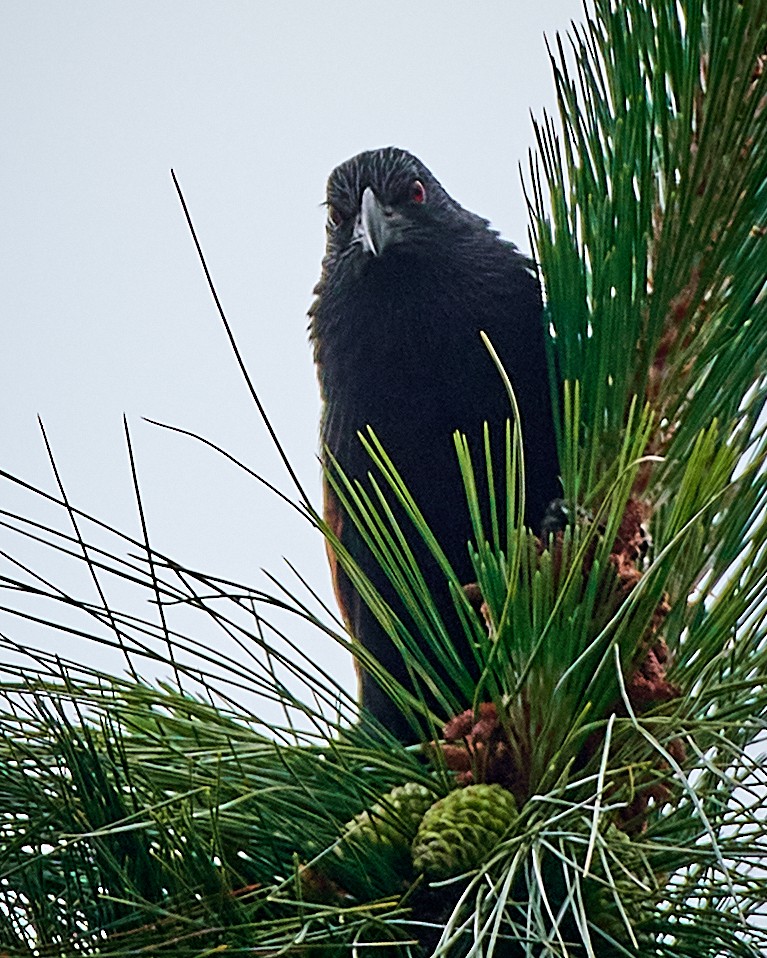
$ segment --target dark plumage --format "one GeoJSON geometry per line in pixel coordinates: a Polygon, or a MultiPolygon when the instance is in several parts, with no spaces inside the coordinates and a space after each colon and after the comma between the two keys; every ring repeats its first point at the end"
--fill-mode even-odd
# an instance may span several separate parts
{"type": "MultiPolygon", "coordinates": [[[[338,166],[329,177],[327,247],[309,323],[324,406],[321,428],[323,455],[329,452],[351,478],[364,479],[373,466],[356,435],[370,424],[396,466],[461,580],[468,583],[474,579],[467,546],[472,534],[452,437],[456,429],[468,434],[477,473],[483,470],[482,429],[487,420],[494,440],[495,475],[502,483],[505,424],[512,414],[504,387],[478,332],[487,332],[512,380],[520,408],[526,457],[526,522],[538,528],[548,502],[560,493],[545,350],[541,295],[533,264],[478,217],[455,203],[421,161],[403,150],[388,148],[363,153],[338,166]]],[[[338,600],[351,631],[404,685],[410,685],[402,658],[331,557],[338,600]]],[[[386,579],[363,544],[350,519],[344,517],[330,489],[326,488],[325,513],[348,550],[399,615],[405,618],[386,579]]],[[[430,588],[464,660],[476,672],[473,656],[465,645],[444,578],[414,532],[409,538],[430,588]]],[[[362,703],[401,739],[413,739],[413,732],[370,676],[361,674],[362,703]]]]}

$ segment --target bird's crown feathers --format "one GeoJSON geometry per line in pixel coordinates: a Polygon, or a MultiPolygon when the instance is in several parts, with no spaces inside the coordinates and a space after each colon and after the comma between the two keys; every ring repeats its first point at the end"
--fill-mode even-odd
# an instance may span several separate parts
{"type": "Polygon", "coordinates": [[[413,182],[418,179],[430,188],[430,199],[433,191],[445,192],[427,168],[411,153],[395,147],[386,147],[361,153],[338,165],[329,177],[327,192],[328,203],[337,206],[357,208],[365,188],[369,186],[382,201],[394,202],[407,196],[413,182]]]}
{"type": "Polygon", "coordinates": [[[327,207],[336,220],[340,221],[354,217],[359,209],[364,191],[370,187],[380,202],[392,206],[404,205],[413,200],[416,190],[416,204],[429,211],[428,218],[459,229],[486,230],[489,224],[487,220],[465,209],[451,197],[432,173],[418,158],[406,150],[390,146],[360,153],[341,163],[330,175],[327,186],[327,207]]]}

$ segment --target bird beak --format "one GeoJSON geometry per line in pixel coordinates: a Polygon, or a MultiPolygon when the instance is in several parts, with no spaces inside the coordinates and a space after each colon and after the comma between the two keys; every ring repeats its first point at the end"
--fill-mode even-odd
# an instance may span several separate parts
{"type": "Polygon", "coordinates": [[[360,212],[355,227],[354,238],[361,243],[364,250],[375,256],[380,256],[391,237],[391,231],[389,221],[390,215],[380,203],[372,188],[368,186],[363,193],[360,208],[360,212]]]}

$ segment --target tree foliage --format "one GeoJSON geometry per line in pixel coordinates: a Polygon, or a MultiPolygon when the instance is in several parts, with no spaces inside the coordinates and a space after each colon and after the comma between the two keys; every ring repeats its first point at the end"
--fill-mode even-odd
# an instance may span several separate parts
{"type": "Polygon", "coordinates": [[[542,541],[521,526],[521,445],[516,424],[507,434],[507,502],[481,486],[462,437],[455,439],[474,527],[475,590],[455,578],[376,436],[367,436],[375,481],[372,494],[335,472],[332,481],[411,612],[417,635],[398,621],[309,508],[305,514],[339,549],[340,560],[409,660],[417,694],[408,694],[293,588],[266,594],[186,567],[73,508],[61,486],[62,527],[3,512],[3,528],[57,560],[85,565],[96,598],[81,598],[6,553],[0,754],[0,953],[9,955],[262,954],[448,956],[758,956],[765,951],[764,774],[758,751],[767,713],[767,434],[765,430],[767,315],[767,5],[766,0],[592,0],[585,23],[552,46],[560,116],[542,118],[527,180],[532,234],[546,293],[564,492],[564,528],[542,541]],[[287,611],[332,636],[392,688],[423,745],[406,749],[354,708],[353,700],[271,618],[287,611]],[[396,498],[444,568],[482,673],[478,682],[462,671],[389,506],[396,498]],[[12,633],[22,622],[67,637],[110,644],[124,651],[131,675],[122,679],[19,644],[12,633]],[[283,707],[284,722],[263,723],[240,702],[254,693],[283,707]],[[116,587],[150,597],[153,615],[136,615],[106,596],[116,587]],[[466,699],[448,694],[421,651],[427,641],[466,699]],[[136,666],[169,665],[173,682],[145,682],[136,666]]]}

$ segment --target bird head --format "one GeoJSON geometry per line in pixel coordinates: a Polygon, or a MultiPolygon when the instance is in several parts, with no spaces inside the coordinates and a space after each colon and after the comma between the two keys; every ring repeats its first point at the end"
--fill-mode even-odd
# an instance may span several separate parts
{"type": "Polygon", "coordinates": [[[425,166],[409,152],[391,147],[360,153],[338,166],[330,175],[327,190],[327,243],[329,256],[349,255],[362,260],[378,261],[393,254],[425,252],[437,242],[443,247],[446,237],[465,231],[485,230],[488,222],[464,209],[454,201],[425,166]]]}

